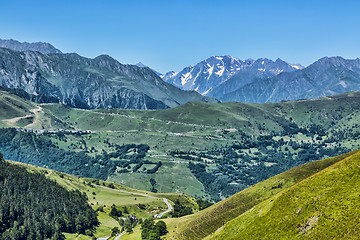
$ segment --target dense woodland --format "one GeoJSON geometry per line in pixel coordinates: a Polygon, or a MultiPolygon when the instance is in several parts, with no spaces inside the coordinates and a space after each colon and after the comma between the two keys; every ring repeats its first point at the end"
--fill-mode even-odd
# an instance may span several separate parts
{"type": "Polygon", "coordinates": [[[43,174],[37,173],[30,173],[25,168],[5,162],[0,153],[0,239],[8,240],[11,239],[35,239],[39,240],[46,239],[64,239],[62,232],[79,233],[91,235],[93,229],[99,224],[95,211],[88,205],[86,195],[82,194],[78,191],[68,191],[53,181],[46,178],[43,174]]]}
{"type": "MultiPolygon", "coordinates": [[[[46,135],[36,134],[32,132],[26,132],[18,131],[13,128],[2,128],[0,131],[0,150],[7,159],[56,170],[70,174],[104,180],[115,171],[117,167],[122,167],[124,172],[129,172],[130,164],[135,163],[141,166],[144,162],[143,160],[147,151],[149,150],[149,146],[142,144],[138,145],[134,144],[129,144],[121,146],[114,144],[115,151],[110,153],[103,151],[94,157],[88,155],[88,148],[81,151],[68,151],[60,148],[51,141],[46,135]],[[129,149],[135,149],[137,153],[130,155],[126,155],[129,149]]],[[[147,170],[151,173],[156,172],[162,163],[156,163],[153,169],[147,170]]],[[[64,137],[64,133],[58,132],[59,138],[64,137]]]]}
{"type": "MultiPolygon", "coordinates": [[[[170,154],[177,157],[190,160],[188,166],[191,171],[198,180],[203,183],[206,191],[214,202],[230,196],[246,188],[266,179],[296,166],[312,161],[341,154],[352,150],[337,144],[328,148],[329,143],[333,142],[337,139],[343,139],[345,136],[344,132],[333,132],[333,137],[320,141],[325,134],[321,127],[317,126],[312,126],[308,129],[298,129],[295,133],[292,128],[291,131],[283,134],[288,135],[301,132],[307,136],[320,140],[309,143],[302,141],[296,141],[292,140],[286,141],[282,138],[275,140],[275,135],[268,135],[253,137],[242,135],[242,139],[231,145],[220,146],[200,153],[190,152],[171,152],[170,154]],[[203,160],[205,159],[211,160],[211,164],[203,160]],[[216,168],[209,168],[215,164],[216,168]],[[196,158],[190,157],[197,154],[196,158]]],[[[356,138],[355,135],[350,137],[356,138]]]]}
{"type": "MultiPolygon", "coordinates": [[[[211,200],[215,202],[232,195],[250,186],[293,167],[312,161],[340,154],[352,150],[340,144],[332,144],[338,139],[359,139],[358,135],[351,134],[352,131],[333,131],[330,136],[318,125],[314,125],[307,128],[300,128],[295,125],[285,131],[283,136],[290,136],[290,140],[284,140],[281,136],[271,135],[249,136],[239,131],[238,135],[233,143],[214,147],[210,149],[198,151],[172,151],[168,153],[174,157],[189,161],[188,167],[197,179],[205,186],[205,190],[211,200]],[[299,133],[312,138],[313,142],[296,141],[292,136],[299,133]]],[[[146,174],[155,174],[162,165],[161,161],[156,163],[144,159],[150,147],[144,144],[132,144],[118,145],[107,140],[106,143],[111,151],[98,151],[93,157],[89,154],[94,149],[87,149],[85,140],[79,151],[62,149],[52,142],[47,134],[37,134],[30,132],[23,132],[10,128],[0,129],[0,149],[8,159],[57,170],[79,176],[95,178],[103,180],[115,172],[121,173],[134,172],[139,172],[143,164],[151,164],[155,167],[144,170],[146,174]]],[[[65,141],[67,137],[61,132],[51,134],[65,141]]],[[[152,191],[157,192],[155,179],[151,178],[152,191]]],[[[223,133],[229,137],[233,133],[223,133]]]]}
{"type": "Polygon", "coordinates": [[[141,225],[142,232],[141,233],[141,237],[142,239],[151,240],[160,240],[161,238],[161,236],[165,235],[168,231],[167,232],[167,227],[165,222],[161,220],[156,223],[155,223],[153,218],[148,218],[143,221],[141,225]]]}
{"type": "MultiPolygon", "coordinates": [[[[174,217],[180,217],[191,214],[193,213],[191,208],[187,206],[182,205],[179,200],[180,199],[177,199],[173,207],[173,211],[171,211],[171,216],[174,217]]],[[[199,206],[200,211],[202,207],[203,207],[207,208],[203,205],[199,206]]],[[[202,201],[205,203],[207,203],[207,201],[202,201]]],[[[211,205],[206,205],[208,206],[212,205],[210,204],[211,205]]]]}

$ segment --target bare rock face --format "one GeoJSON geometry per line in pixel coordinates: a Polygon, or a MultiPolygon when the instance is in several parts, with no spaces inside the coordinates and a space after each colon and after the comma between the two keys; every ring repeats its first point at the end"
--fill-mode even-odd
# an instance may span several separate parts
{"type": "Polygon", "coordinates": [[[0,86],[17,92],[22,91],[30,95],[32,99],[45,102],[60,102],[72,107],[83,108],[113,108],[136,109],[163,109],[176,106],[193,100],[209,102],[217,102],[214,99],[202,96],[195,92],[183,91],[165,82],[152,71],[148,68],[142,68],[132,65],[124,65],[107,55],[103,55],[93,59],[84,58],[76,54],[43,54],[39,52],[30,51],[20,52],[4,48],[0,48],[0,86]]]}

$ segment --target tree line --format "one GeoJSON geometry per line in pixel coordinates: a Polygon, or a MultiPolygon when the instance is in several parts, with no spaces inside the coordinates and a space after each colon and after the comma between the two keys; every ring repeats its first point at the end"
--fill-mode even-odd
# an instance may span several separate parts
{"type": "Polygon", "coordinates": [[[36,239],[40,240],[45,239],[65,239],[62,232],[77,233],[92,235],[92,232],[99,223],[95,211],[88,205],[86,194],[83,194],[79,191],[68,191],[57,183],[47,178],[42,173],[33,173],[29,172],[23,167],[11,164],[4,161],[0,153],[0,239],[36,239]]]}

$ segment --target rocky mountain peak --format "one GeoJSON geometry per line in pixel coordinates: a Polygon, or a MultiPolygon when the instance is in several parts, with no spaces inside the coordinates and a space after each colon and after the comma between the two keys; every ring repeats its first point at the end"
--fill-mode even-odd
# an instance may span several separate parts
{"type": "MultiPolygon", "coordinates": [[[[249,59],[243,61],[229,55],[225,55],[223,56],[213,56],[206,59],[193,66],[188,66],[178,73],[171,71],[162,76],[163,80],[164,80],[182,89],[189,90],[194,90],[204,95],[208,95],[212,92],[219,86],[225,83],[230,79],[234,77],[241,72],[247,71],[247,75],[252,75],[251,79],[256,79],[260,75],[272,76],[284,72],[293,71],[297,69],[279,58],[275,62],[266,58],[261,58],[257,60],[249,59]],[[268,74],[263,74],[262,72],[270,73],[268,74]]],[[[248,82],[246,79],[244,83],[248,82]]]]}
{"type": "Polygon", "coordinates": [[[16,51],[36,51],[45,54],[49,54],[62,53],[61,51],[57,49],[49,43],[41,42],[27,43],[29,42],[20,42],[16,40],[11,39],[7,40],[0,39],[0,47],[5,48],[7,48],[16,51]]]}

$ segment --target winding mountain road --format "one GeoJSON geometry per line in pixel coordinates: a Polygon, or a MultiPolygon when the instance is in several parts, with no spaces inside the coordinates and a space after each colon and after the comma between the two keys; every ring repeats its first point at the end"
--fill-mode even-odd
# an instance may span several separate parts
{"type": "Polygon", "coordinates": [[[161,213],[155,215],[154,217],[156,218],[160,218],[165,214],[172,211],[173,209],[171,205],[168,201],[168,199],[164,198],[163,199],[166,204],[167,204],[168,208],[169,209],[161,213]]]}
{"type": "MultiPolygon", "coordinates": [[[[111,190],[119,192],[126,193],[134,195],[142,196],[156,199],[158,197],[156,197],[149,195],[145,194],[137,193],[121,190],[111,188],[99,185],[94,184],[92,183],[93,186],[100,187],[102,188],[111,190]]],[[[160,218],[165,214],[172,211],[173,209],[173,208],[169,202],[167,198],[162,198],[166,205],[167,205],[168,209],[165,211],[155,215],[154,217],[156,218],[160,218]]],[[[114,240],[119,240],[121,236],[122,236],[127,232],[123,232],[116,236],[114,240]]],[[[97,238],[97,240],[106,240],[110,237],[100,237],[102,238],[97,238]]]]}
{"type": "Polygon", "coordinates": [[[125,231],[121,233],[114,238],[114,240],[119,240],[121,237],[122,236],[126,234],[126,231],[125,231]]]}

